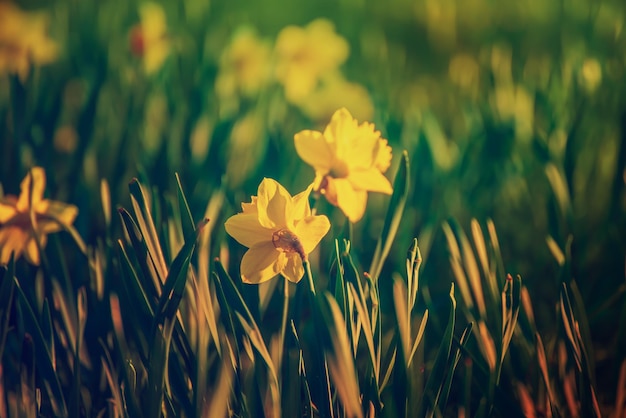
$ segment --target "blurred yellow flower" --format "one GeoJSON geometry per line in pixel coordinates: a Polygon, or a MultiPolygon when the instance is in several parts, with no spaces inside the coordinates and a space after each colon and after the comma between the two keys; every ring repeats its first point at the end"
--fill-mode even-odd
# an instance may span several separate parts
{"type": "Polygon", "coordinates": [[[368,120],[372,118],[374,111],[372,101],[367,90],[362,85],[348,81],[338,72],[324,78],[319,87],[297,105],[310,119],[316,122],[327,121],[337,109],[344,107],[348,109],[355,118],[359,120],[368,120]]]}
{"type": "Polygon", "coordinates": [[[216,91],[221,98],[229,98],[238,94],[248,97],[253,96],[268,83],[271,73],[271,47],[269,42],[260,39],[254,30],[248,27],[244,27],[236,31],[229,45],[223,52],[220,59],[219,72],[216,82],[216,91]]]}
{"type": "Polygon", "coordinates": [[[75,206],[56,201],[48,200],[43,197],[46,179],[44,170],[40,167],[35,167],[28,174],[21,183],[21,192],[19,197],[13,196],[7,196],[0,198],[0,263],[4,264],[8,262],[13,251],[17,259],[22,253],[31,264],[39,265],[40,261],[39,248],[37,244],[38,238],[42,247],[46,245],[47,234],[57,232],[71,225],[77,215],[78,210],[75,206]]]}
{"type": "Polygon", "coordinates": [[[244,255],[241,262],[241,277],[244,282],[254,284],[263,283],[281,273],[288,281],[298,283],[304,274],[303,262],[330,229],[330,223],[325,215],[312,215],[308,200],[312,187],[292,197],[286,189],[275,180],[264,178],[259,186],[257,196],[253,196],[250,203],[242,203],[243,212],[230,217],[225,224],[226,232],[240,243],[250,249],[244,255]]]}
{"type": "Polygon", "coordinates": [[[389,167],[392,155],[386,139],[382,139],[380,132],[375,130],[374,125],[366,122],[359,125],[346,108],[342,108],[335,113],[323,133],[305,129],[294,136],[296,151],[301,158],[315,169],[314,190],[323,194],[330,203],[340,208],[352,223],[356,222],[362,218],[366,207],[368,191],[391,194],[393,190],[389,181],[383,174],[389,167]]]}
{"type": "Polygon", "coordinates": [[[130,43],[131,51],[137,56],[142,58],[145,73],[149,75],[154,73],[159,70],[170,53],[171,43],[167,31],[167,24],[165,12],[162,7],[158,4],[150,2],[142,3],[139,9],[140,22],[131,29],[130,38],[130,43]]]}
{"type": "Polygon", "coordinates": [[[258,156],[265,155],[268,143],[266,128],[263,117],[258,112],[252,111],[237,119],[232,128],[226,148],[227,151],[226,176],[231,187],[237,188],[263,163],[263,159],[258,156]]]}
{"type": "Polygon", "coordinates": [[[325,19],[316,19],[304,28],[295,26],[285,27],[278,35],[275,48],[277,58],[276,69],[276,77],[284,86],[286,98],[292,102],[298,102],[314,90],[321,76],[338,68],[347,58],[349,54],[349,46],[346,40],[335,33],[333,24],[325,19]]]}
{"type": "Polygon", "coordinates": [[[48,20],[46,14],[39,12],[24,12],[10,2],[0,2],[0,74],[4,73],[17,74],[23,83],[27,79],[31,65],[37,65],[46,64],[54,61],[58,54],[58,47],[56,43],[47,37],[47,28],[48,20]]]}

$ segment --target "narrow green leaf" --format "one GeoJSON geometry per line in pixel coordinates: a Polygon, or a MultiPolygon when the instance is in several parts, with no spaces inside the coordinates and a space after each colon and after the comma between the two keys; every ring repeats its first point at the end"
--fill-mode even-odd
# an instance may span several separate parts
{"type": "Polygon", "coordinates": [[[258,327],[255,320],[242,296],[230,275],[226,271],[220,261],[217,258],[214,263],[215,271],[214,277],[218,279],[217,282],[222,290],[224,295],[223,300],[220,301],[220,305],[221,309],[226,309],[241,313],[248,323],[258,329],[258,327]]]}
{"type": "Polygon", "coordinates": [[[244,334],[252,344],[253,347],[261,357],[270,377],[269,381],[270,385],[270,393],[272,402],[272,406],[267,406],[266,410],[272,410],[275,417],[280,417],[280,387],[277,373],[266,345],[256,324],[250,325],[240,312],[235,312],[237,317],[244,330],[244,334]]]}
{"type": "Polygon", "coordinates": [[[554,395],[551,382],[549,377],[548,366],[544,346],[540,334],[535,332],[536,351],[538,364],[547,392],[548,396],[548,401],[552,410],[558,409],[558,404],[556,403],[556,399],[554,395]]]}
{"type": "Polygon", "coordinates": [[[410,328],[409,319],[407,315],[407,311],[408,309],[406,304],[407,294],[406,286],[402,280],[398,278],[395,278],[393,286],[393,296],[397,325],[402,349],[402,353],[405,363],[405,367],[408,367],[408,362],[410,338],[410,328]]]}
{"type": "Polygon", "coordinates": [[[449,361],[449,368],[446,377],[445,383],[435,405],[434,411],[438,411],[443,414],[448,401],[449,394],[451,389],[453,378],[461,356],[461,347],[465,347],[468,341],[472,331],[473,323],[469,323],[464,330],[459,341],[458,345],[453,351],[449,361]]]}
{"type": "Polygon", "coordinates": [[[81,406],[81,357],[82,343],[87,317],[87,296],[85,287],[81,287],[79,290],[77,295],[76,314],[77,321],[76,322],[74,351],[74,375],[73,384],[70,397],[70,407],[72,416],[80,416],[81,406]]]}
{"type": "Polygon", "coordinates": [[[230,395],[232,388],[232,381],[234,377],[233,369],[224,358],[221,365],[218,381],[212,394],[210,403],[206,403],[201,415],[201,416],[206,417],[226,418],[230,416],[229,411],[230,395]]]}
{"type": "Polygon", "coordinates": [[[296,355],[293,359],[296,363],[297,368],[290,368],[287,370],[296,370],[297,374],[291,373],[287,375],[288,379],[283,381],[294,382],[301,382],[299,386],[289,385],[283,386],[283,395],[289,393],[294,395],[289,397],[287,403],[288,407],[283,410],[293,412],[298,416],[313,416],[314,405],[313,404],[304,362],[303,353],[298,334],[293,321],[290,321],[290,341],[292,341],[296,350],[296,355]],[[298,407],[293,407],[290,405],[299,405],[302,404],[302,408],[298,407]],[[292,388],[297,389],[292,391],[292,388]],[[302,413],[297,413],[299,411],[302,413]]]}
{"type": "MultiPolygon", "coordinates": [[[[490,262],[489,255],[487,249],[487,243],[479,223],[476,219],[472,219],[471,224],[471,229],[475,247],[481,266],[489,299],[486,306],[496,306],[500,301],[500,288],[497,277],[497,263],[490,262]]],[[[489,243],[491,248],[494,247],[492,243],[489,243]]]]}
{"type": "Polygon", "coordinates": [[[138,302],[133,307],[144,315],[152,318],[154,315],[154,309],[142,285],[142,283],[137,273],[133,267],[125,248],[121,240],[118,240],[118,252],[120,263],[122,267],[123,281],[124,286],[127,290],[130,299],[138,302]]]}
{"type": "Polygon", "coordinates": [[[43,337],[46,342],[46,347],[50,355],[51,361],[53,365],[56,364],[56,357],[55,334],[55,330],[52,323],[52,319],[48,299],[44,299],[44,304],[43,302],[40,322],[41,332],[43,337]]]}
{"type": "Polygon", "coordinates": [[[363,330],[363,335],[365,339],[367,348],[369,355],[370,365],[374,373],[374,377],[378,383],[379,377],[379,367],[376,361],[376,356],[372,331],[372,327],[369,318],[364,301],[359,296],[357,291],[352,283],[349,283],[348,286],[353,296],[355,302],[355,306],[358,315],[364,323],[363,330]]]}
{"type": "Polygon", "coordinates": [[[36,316],[31,307],[23,291],[16,281],[17,301],[20,312],[20,316],[24,322],[25,330],[32,336],[34,344],[36,362],[38,365],[38,371],[42,379],[46,382],[45,386],[53,413],[58,417],[68,417],[68,412],[67,407],[61,386],[52,360],[51,353],[45,340],[36,316]]]}
{"type": "Polygon", "coordinates": [[[347,298],[345,292],[346,287],[345,283],[344,274],[344,267],[343,265],[339,247],[339,240],[335,239],[334,263],[334,267],[336,271],[335,275],[334,296],[336,300],[340,302],[340,307],[345,316],[348,311],[347,302],[347,298]]]}
{"type": "Polygon", "coordinates": [[[156,313],[155,320],[156,323],[164,323],[164,319],[169,319],[175,316],[182,298],[187,282],[189,266],[192,254],[195,248],[197,240],[197,236],[204,224],[201,224],[197,230],[191,230],[192,237],[186,237],[184,246],[175,257],[173,261],[165,281],[156,313]]]}
{"type": "Polygon", "coordinates": [[[102,206],[105,222],[107,229],[111,223],[112,215],[111,217],[112,209],[110,189],[109,185],[106,179],[102,179],[100,185],[100,194],[102,206]]]}
{"type": "Polygon", "coordinates": [[[139,181],[135,178],[129,184],[129,188],[133,207],[137,221],[137,225],[148,249],[148,253],[152,260],[157,273],[162,282],[167,275],[167,267],[159,241],[152,215],[147,198],[139,181]]]}
{"type": "Polygon", "coordinates": [[[14,281],[15,271],[14,255],[12,252],[8,265],[5,267],[0,265],[0,361],[3,357],[3,354],[9,330],[9,322],[11,309],[14,299],[15,279],[14,281]]]}
{"type": "Polygon", "coordinates": [[[144,399],[144,408],[147,412],[147,418],[160,418],[162,414],[164,394],[165,377],[168,366],[170,341],[173,329],[174,321],[166,319],[164,324],[158,326],[154,333],[150,349],[148,371],[148,391],[147,395],[144,399]]]}
{"type": "Polygon", "coordinates": [[[381,233],[378,240],[369,271],[370,275],[374,280],[378,280],[384,263],[390,251],[393,241],[398,230],[408,195],[410,186],[408,175],[409,171],[409,160],[407,151],[403,151],[400,163],[393,185],[393,191],[381,233]]]}
{"type": "Polygon", "coordinates": [[[419,406],[418,411],[420,411],[419,416],[424,416],[427,410],[429,415],[436,413],[437,401],[446,382],[446,370],[448,369],[452,342],[454,334],[456,310],[456,300],[454,296],[454,283],[452,283],[450,293],[450,306],[448,323],[435,359],[434,365],[430,371],[424,390],[424,394],[419,406]]]}
{"type": "Polygon", "coordinates": [[[474,315],[472,313],[472,308],[475,306],[470,287],[469,281],[461,263],[462,259],[459,244],[450,224],[447,222],[442,223],[442,229],[447,240],[448,248],[450,251],[450,263],[455,277],[455,281],[458,287],[465,306],[468,310],[470,315],[470,319],[474,319],[474,315]]]}
{"type": "Polygon", "coordinates": [[[324,294],[325,298],[320,299],[322,311],[326,324],[330,326],[330,338],[332,342],[332,349],[327,357],[327,361],[330,375],[344,409],[346,417],[354,417],[359,418],[363,416],[361,406],[359,384],[355,369],[352,349],[349,341],[343,316],[335,300],[328,294],[324,294]]]}
{"type": "MultiPolygon", "coordinates": [[[[142,233],[128,212],[121,207],[118,211],[121,218],[126,233],[127,239],[131,246],[142,273],[144,280],[137,280],[143,292],[152,297],[157,297],[160,295],[162,284],[165,279],[166,275],[161,276],[157,269],[152,255],[151,255],[146,242],[142,233]]],[[[129,265],[132,265],[129,258],[129,265]]],[[[139,278],[139,275],[135,274],[139,278]]]]}
{"type": "Polygon", "coordinates": [[[181,221],[181,226],[185,239],[193,237],[193,233],[196,228],[195,227],[192,215],[187,201],[183,191],[181,182],[178,173],[175,174],[176,181],[178,201],[181,221]]]}
{"type": "Polygon", "coordinates": [[[422,340],[428,320],[429,316],[429,311],[425,310],[423,317],[422,317],[418,331],[413,342],[413,346],[409,355],[408,364],[410,366],[419,345],[422,340]]]}
{"type": "Polygon", "coordinates": [[[396,364],[397,350],[397,346],[392,346],[386,351],[386,355],[384,360],[380,367],[382,367],[386,365],[385,372],[381,373],[382,377],[379,386],[381,391],[387,386],[394,370],[396,364]]]}
{"type": "Polygon", "coordinates": [[[508,274],[504,292],[508,294],[506,299],[510,301],[510,306],[507,307],[509,320],[505,322],[504,332],[502,338],[502,344],[500,362],[503,362],[505,356],[508,350],[509,345],[512,339],[517,323],[521,302],[521,278],[519,275],[514,279],[508,274]]]}
{"type": "Polygon", "coordinates": [[[178,322],[176,315],[180,303],[182,299],[187,280],[190,260],[196,244],[196,235],[198,231],[191,231],[195,238],[186,238],[184,245],[173,261],[164,284],[153,324],[153,335],[149,361],[149,394],[148,398],[152,400],[148,407],[148,416],[156,418],[160,416],[162,400],[165,400],[165,407],[170,409],[168,392],[164,392],[165,372],[168,368],[171,341],[173,332],[178,322]]]}

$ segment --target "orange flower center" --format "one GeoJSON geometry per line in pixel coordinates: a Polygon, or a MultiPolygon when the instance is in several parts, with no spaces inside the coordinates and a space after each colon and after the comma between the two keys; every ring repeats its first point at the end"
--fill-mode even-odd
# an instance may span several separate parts
{"type": "Polygon", "coordinates": [[[26,231],[31,229],[31,220],[28,212],[18,212],[3,225],[5,226],[12,226],[26,231]]]}
{"type": "Polygon", "coordinates": [[[304,261],[306,259],[306,255],[304,251],[303,247],[298,237],[294,233],[287,229],[280,229],[272,233],[272,243],[274,247],[281,251],[290,253],[296,252],[304,261]]]}

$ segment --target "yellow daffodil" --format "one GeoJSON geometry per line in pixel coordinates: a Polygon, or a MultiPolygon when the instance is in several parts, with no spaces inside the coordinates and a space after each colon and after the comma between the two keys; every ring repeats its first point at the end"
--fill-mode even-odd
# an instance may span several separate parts
{"type": "Polygon", "coordinates": [[[139,9],[140,23],[133,27],[130,34],[130,43],[131,51],[137,56],[142,58],[145,73],[149,75],[154,73],[159,70],[170,53],[171,43],[167,33],[167,24],[165,12],[161,6],[155,3],[149,2],[142,4],[139,9]]]}
{"type": "Polygon", "coordinates": [[[248,27],[242,27],[235,33],[229,45],[222,54],[220,60],[219,72],[216,82],[216,91],[221,98],[229,98],[237,94],[249,97],[258,93],[260,89],[266,85],[269,80],[271,72],[271,52],[269,42],[260,39],[254,30],[248,27]]]}
{"type": "Polygon", "coordinates": [[[264,282],[280,274],[290,281],[296,283],[304,276],[303,262],[330,229],[330,223],[326,216],[312,215],[308,200],[312,187],[292,197],[286,189],[274,180],[266,178],[259,184],[257,196],[253,196],[250,203],[242,203],[243,212],[230,217],[225,224],[225,231],[241,244],[249,248],[242,258],[240,271],[243,282],[256,284],[264,282]]]}
{"type": "Polygon", "coordinates": [[[347,58],[349,54],[349,46],[346,40],[335,33],[333,24],[325,19],[316,19],[304,28],[295,26],[289,26],[283,29],[278,35],[275,48],[277,57],[276,70],[276,77],[284,86],[286,98],[291,102],[297,103],[313,91],[321,77],[325,74],[338,68],[347,58]]]}
{"type": "Polygon", "coordinates": [[[391,159],[391,149],[372,124],[365,122],[359,125],[347,109],[343,108],[334,113],[330,122],[323,132],[309,130],[301,131],[295,135],[295,147],[298,154],[304,161],[315,169],[314,190],[323,194],[330,203],[340,208],[352,223],[356,222],[362,218],[366,205],[368,191],[391,194],[393,190],[389,180],[382,174],[388,169],[391,159]]]}
{"type": "Polygon", "coordinates": [[[36,242],[38,238],[41,246],[45,246],[47,235],[62,230],[64,226],[71,226],[79,210],[75,206],[56,201],[48,200],[43,197],[46,179],[44,170],[40,167],[34,167],[21,183],[21,192],[19,197],[13,196],[7,196],[0,198],[0,263],[5,264],[9,261],[12,251],[17,259],[23,253],[28,262],[38,266],[40,262],[39,247],[36,242]]]}
{"type": "Polygon", "coordinates": [[[24,12],[10,2],[0,2],[0,74],[4,73],[17,74],[23,82],[27,79],[31,65],[38,65],[50,63],[56,59],[58,52],[58,47],[56,43],[47,37],[47,16],[40,12],[24,12]]]}

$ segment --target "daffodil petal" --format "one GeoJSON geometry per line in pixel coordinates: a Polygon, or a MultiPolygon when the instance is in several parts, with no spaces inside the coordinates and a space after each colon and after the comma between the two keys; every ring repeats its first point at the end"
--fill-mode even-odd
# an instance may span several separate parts
{"type": "Polygon", "coordinates": [[[251,198],[251,202],[249,203],[243,203],[241,204],[243,213],[246,214],[255,214],[255,216],[258,212],[257,207],[257,196],[252,196],[251,198]]]}
{"type": "Polygon", "coordinates": [[[6,223],[17,214],[17,211],[14,205],[15,204],[7,204],[3,202],[0,202],[0,224],[6,223]]]}
{"type": "MultiPolygon", "coordinates": [[[[24,250],[24,255],[27,261],[32,264],[36,266],[40,264],[40,255],[39,248],[36,241],[33,237],[29,237],[31,238],[26,242],[24,250]]],[[[44,245],[42,242],[42,246],[44,245]]]]}
{"type": "Polygon", "coordinates": [[[40,232],[47,234],[59,231],[64,227],[68,227],[72,225],[78,213],[78,208],[73,205],[68,205],[61,202],[53,201],[48,201],[48,207],[44,215],[44,219],[40,220],[38,226],[40,232]]]}
{"type": "Polygon", "coordinates": [[[291,282],[298,283],[302,278],[304,274],[304,270],[301,258],[297,254],[291,253],[286,258],[287,261],[284,268],[282,269],[281,273],[285,278],[291,282]]]}
{"type": "Polygon", "coordinates": [[[243,282],[253,284],[258,284],[270,280],[283,270],[287,261],[283,253],[275,248],[271,242],[262,243],[248,250],[244,255],[241,262],[241,267],[240,271],[243,282]]]}
{"type": "Polygon", "coordinates": [[[328,232],[330,228],[330,223],[327,217],[323,215],[319,215],[317,216],[310,216],[297,223],[295,231],[302,245],[305,254],[310,254],[328,232]]]}
{"type": "Polygon", "coordinates": [[[46,177],[43,168],[39,167],[33,167],[21,183],[21,192],[16,207],[20,211],[24,212],[28,210],[29,207],[36,207],[43,198],[43,194],[45,189],[46,177]],[[33,182],[31,186],[31,178],[33,182]],[[31,193],[31,188],[32,186],[32,196],[31,193]]]}
{"type": "Polygon", "coordinates": [[[271,231],[263,227],[259,222],[258,215],[251,213],[244,213],[240,214],[237,214],[229,218],[224,225],[227,232],[230,235],[241,244],[249,248],[250,248],[264,241],[271,241],[271,231]]]}
{"type": "Polygon", "coordinates": [[[313,188],[313,184],[311,184],[303,191],[294,196],[292,200],[293,207],[293,211],[292,215],[293,219],[302,219],[306,217],[311,215],[311,211],[308,199],[311,192],[313,188]]]}
{"type": "Polygon", "coordinates": [[[0,263],[4,264],[8,264],[12,252],[14,253],[16,259],[20,257],[24,249],[24,245],[28,237],[24,231],[16,227],[7,227],[0,230],[0,263]]]}
{"type": "Polygon", "coordinates": [[[393,189],[388,179],[376,168],[373,167],[367,170],[352,171],[348,178],[349,182],[353,185],[355,189],[388,194],[393,194],[393,189]]]}
{"type": "Polygon", "coordinates": [[[264,178],[258,188],[258,197],[257,201],[258,217],[259,223],[266,228],[273,228],[287,225],[287,219],[291,216],[292,210],[291,196],[284,187],[274,180],[268,178],[264,178]]]}
{"type": "Polygon", "coordinates": [[[323,136],[329,143],[333,144],[333,150],[336,157],[342,160],[347,159],[347,155],[350,151],[347,146],[348,143],[347,138],[351,137],[358,126],[357,121],[353,119],[349,111],[345,108],[341,108],[334,113],[329,124],[327,126],[324,131],[323,136]]]}
{"type": "Polygon", "coordinates": [[[334,183],[337,199],[337,205],[348,218],[350,222],[355,223],[362,218],[365,211],[367,200],[367,192],[362,190],[355,190],[350,182],[346,179],[335,179],[334,183]]]}
{"type": "Polygon", "coordinates": [[[305,130],[294,135],[294,142],[296,151],[301,159],[316,170],[316,173],[320,173],[324,174],[330,171],[331,165],[334,158],[334,152],[332,147],[321,133],[317,131],[305,130]]]}

